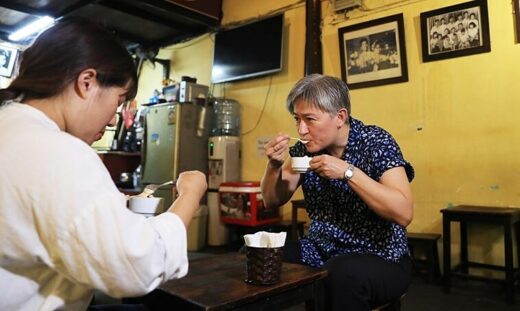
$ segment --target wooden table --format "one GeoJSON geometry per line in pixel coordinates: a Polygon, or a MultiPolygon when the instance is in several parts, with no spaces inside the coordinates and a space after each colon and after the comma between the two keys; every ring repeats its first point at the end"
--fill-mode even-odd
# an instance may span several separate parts
{"type": "Polygon", "coordinates": [[[518,262],[520,267],[520,208],[509,208],[461,205],[441,210],[443,217],[443,237],[444,265],[443,287],[446,292],[450,291],[452,276],[461,276],[467,278],[489,280],[491,278],[473,276],[469,275],[468,267],[491,269],[505,271],[505,282],[507,302],[514,303],[516,272],[519,270],[514,268],[513,257],[513,234],[516,232],[518,262]],[[473,262],[468,259],[468,240],[467,223],[478,223],[493,224],[502,226],[504,231],[505,265],[501,266],[481,263],[473,262]],[[451,264],[451,222],[460,222],[460,264],[452,269],[451,264]]]}
{"type": "Polygon", "coordinates": [[[125,302],[142,303],[154,310],[279,310],[306,302],[306,310],[324,310],[323,303],[323,281],[327,274],[326,270],[316,269],[301,265],[283,262],[280,282],[274,285],[252,285],[245,283],[246,274],[245,265],[246,260],[245,255],[236,253],[229,253],[221,255],[216,255],[191,261],[188,275],[182,279],[169,281],[151,293],[143,297],[130,299],[125,299],[125,302]]]}

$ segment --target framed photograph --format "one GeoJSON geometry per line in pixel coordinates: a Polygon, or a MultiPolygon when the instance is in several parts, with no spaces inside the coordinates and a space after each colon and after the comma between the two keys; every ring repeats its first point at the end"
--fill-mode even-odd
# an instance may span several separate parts
{"type": "Polygon", "coordinates": [[[513,0],[514,6],[515,24],[516,28],[515,31],[516,39],[516,43],[520,43],[520,0],[513,0]]]}
{"type": "Polygon", "coordinates": [[[0,45],[0,76],[10,78],[12,75],[14,67],[18,53],[18,49],[3,45],[0,45]]]}
{"type": "Polygon", "coordinates": [[[408,75],[406,57],[406,51],[404,41],[404,33],[403,14],[399,14],[348,26],[338,29],[342,77],[350,89],[369,87],[408,81],[408,75]]]}
{"type": "Polygon", "coordinates": [[[422,50],[423,62],[426,62],[487,52],[491,51],[490,44],[487,0],[476,0],[426,12],[420,13],[422,50]]]}

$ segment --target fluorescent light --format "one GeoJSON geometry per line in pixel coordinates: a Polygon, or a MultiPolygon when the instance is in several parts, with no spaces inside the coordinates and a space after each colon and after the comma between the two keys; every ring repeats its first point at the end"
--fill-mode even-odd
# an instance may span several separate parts
{"type": "Polygon", "coordinates": [[[47,16],[43,16],[37,20],[27,25],[11,34],[8,38],[13,41],[18,41],[32,34],[39,32],[44,29],[48,27],[54,23],[55,19],[51,17],[47,16]]]}

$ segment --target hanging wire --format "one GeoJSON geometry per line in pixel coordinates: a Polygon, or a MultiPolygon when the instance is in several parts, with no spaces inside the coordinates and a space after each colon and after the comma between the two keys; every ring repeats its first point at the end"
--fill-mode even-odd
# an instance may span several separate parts
{"type": "Polygon", "coordinates": [[[265,110],[267,102],[271,89],[272,81],[273,77],[271,74],[270,78],[267,92],[265,98],[263,106],[259,116],[253,128],[249,130],[242,133],[242,135],[246,135],[250,133],[256,129],[259,124],[265,110]]]}

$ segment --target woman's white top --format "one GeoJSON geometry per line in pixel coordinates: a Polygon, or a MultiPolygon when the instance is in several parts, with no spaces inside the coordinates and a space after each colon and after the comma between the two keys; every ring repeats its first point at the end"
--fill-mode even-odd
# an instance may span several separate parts
{"type": "Polygon", "coordinates": [[[125,196],[118,191],[104,165],[94,150],[84,142],[60,130],[57,125],[42,112],[27,105],[18,103],[11,103],[0,107],[0,310],[86,310],[95,288],[115,297],[142,295],[149,292],[165,281],[186,275],[188,268],[186,228],[178,216],[169,212],[150,218],[133,213],[126,208],[125,196]]]}

